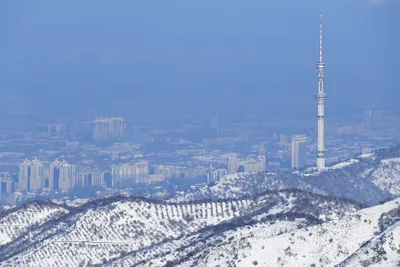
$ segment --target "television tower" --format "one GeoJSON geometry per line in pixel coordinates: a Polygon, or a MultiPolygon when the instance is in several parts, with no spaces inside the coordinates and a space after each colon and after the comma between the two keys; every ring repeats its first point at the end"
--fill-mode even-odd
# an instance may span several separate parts
{"type": "Polygon", "coordinates": [[[324,77],[323,77],[325,65],[322,55],[323,55],[322,40],[322,14],[320,14],[320,40],[319,57],[319,61],[317,62],[318,78],[318,91],[315,96],[317,100],[318,106],[318,141],[317,164],[317,169],[322,171],[325,167],[324,148],[324,104],[326,95],[324,92],[324,77]]]}

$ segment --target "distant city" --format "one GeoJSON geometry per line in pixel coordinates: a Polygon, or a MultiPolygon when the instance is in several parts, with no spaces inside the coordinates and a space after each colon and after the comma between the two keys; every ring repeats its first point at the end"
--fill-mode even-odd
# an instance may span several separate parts
{"type": "MultiPolygon", "coordinates": [[[[1,204],[13,205],[38,198],[72,198],[92,193],[92,197],[125,193],[126,188],[150,187],[163,189],[162,185],[178,183],[192,186],[218,182],[220,177],[238,172],[260,172],[280,170],[301,169],[316,166],[317,138],[315,123],[311,118],[269,118],[253,116],[242,122],[221,116],[190,117],[173,126],[133,124],[121,117],[97,117],[91,122],[78,122],[66,124],[18,124],[17,114],[8,114],[8,119],[15,118],[15,123],[2,124],[0,180],[1,204]]],[[[350,122],[328,119],[325,131],[325,160],[328,165],[361,153],[368,153],[375,148],[392,146],[400,141],[400,116],[378,106],[359,111],[359,120],[350,122]]]]}
{"type": "MultiPolygon", "coordinates": [[[[0,204],[13,205],[36,199],[51,198],[104,197],[119,194],[130,194],[129,190],[140,188],[141,194],[146,194],[146,190],[156,187],[160,194],[168,194],[168,186],[180,185],[193,186],[216,183],[223,176],[240,172],[249,172],[260,173],[279,170],[303,170],[311,167],[323,173],[326,166],[358,154],[369,154],[372,149],[394,145],[400,140],[400,116],[392,111],[378,107],[369,107],[352,114],[351,118],[335,119],[331,117],[325,122],[325,105],[324,76],[322,15],[320,15],[318,75],[317,106],[317,120],[294,115],[287,117],[267,117],[262,113],[253,112],[249,115],[227,112],[228,116],[217,115],[205,116],[186,114],[158,120],[145,119],[137,113],[128,119],[118,117],[98,116],[93,121],[85,122],[77,121],[67,116],[53,117],[54,123],[32,123],[35,119],[35,114],[26,111],[22,103],[6,99],[4,104],[1,128],[0,204]],[[134,116],[136,120],[129,121],[134,116]]],[[[120,99],[109,102],[125,102],[120,99]]]]}

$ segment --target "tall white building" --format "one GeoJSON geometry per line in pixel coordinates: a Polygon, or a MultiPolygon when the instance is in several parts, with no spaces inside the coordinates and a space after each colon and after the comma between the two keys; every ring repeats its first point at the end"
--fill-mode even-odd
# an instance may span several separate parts
{"type": "Polygon", "coordinates": [[[50,163],[49,172],[49,187],[54,190],[59,190],[64,193],[74,188],[78,171],[78,166],[70,164],[64,160],[62,161],[56,160],[50,163]]]}
{"type": "Polygon", "coordinates": [[[60,189],[59,188],[60,169],[64,162],[62,161],[56,160],[52,162],[51,162],[49,166],[49,188],[56,190],[60,189]]]}
{"type": "Polygon", "coordinates": [[[30,184],[30,172],[31,172],[30,168],[31,162],[27,159],[25,159],[21,164],[20,162],[19,168],[18,187],[18,189],[23,190],[29,190],[30,184]]]}
{"type": "Polygon", "coordinates": [[[93,140],[97,142],[102,142],[117,141],[121,139],[124,135],[125,131],[125,121],[123,118],[117,117],[108,118],[106,117],[101,117],[96,119],[95,119],[93,123],[93,140]]]}
{"type": "Polygon", "coordinates": [[[94,186],[98,186],[105,187],[104,172],[101,172],[97,171],[95,172],[87,172],[79,173],[76,175],[75,186],[84,187],[94,186]]]}
{"type": "Polygon", "coordinates": [[[45,172],[43,163],[37,159],[33,159],[31,162],[31,167],[30,186],[30,191],[36,191],[42,189],[44,186],[44,174],[45,172]]]}
{"type": "Polygon", "coordinates": [[[178,169],[176,166],[168,165],[157,165],[156,167],[155,165],[154,172],[156,174],[161,175],[166,178],[171,178],[175,177],[179,175],[178,169]]]}
{"type": "Polygon", "coordinates": [[[232,174],[237,172],[238,168],[238,161],[237,157],[234,157],[232,156],[227,158],[227,168],[228,174],[232,174]]]}
{"type": "Polygon", "coordinates": [[[78,172],[77,166],[71,164],[65,163],[60,167],[59,186],[59,190],[63,193],[67,192],[72,189],[74,188],[74,183],[76,179],[76,176],[78,172]]]}
{"type": "Polygon", "coordinates": [[[228,173],[226,169],[217,169],[215,170],[211,170],[207,171],[207,182],[209,183],[217,180],[228,174],[228,173]]]}
{"type": "Polygon", "coordinates": [[[322,46],[322,15],[320,15],[320,38],[319,61],[317,62],[318,78],[318,91],[315,96],[317,100],[318,106],[318,136],[317,167],[318,170],[322,170],[325,168],[324,147],[324,104],[326,96],[324,89],[324,73],[325,63],[323,62],[322,51],[323,51],[322,46]]]}
{"type": "Polygon", "coordinates": [[[266,165],[265,162],[265,157],[263,156],[258,156],[257,159],[252,159],[248,160],[240,161],[238,165],[241,166],[242,166],[244,172],[264,172],[265,170],[266,165]]]}
{"type": "Polygon", "coordinates": [[[297,169],[305,167],[307,164],[307,139],[306,135],[302,134],[304,135],[293,135],[292,140],[291,162],[291,166],[293,169],[297,169]]]}
{"type": "Polygon", "coordinates": [[[136,169],[136,182],[139,183],[148,183],[149,175],[149,168],[148,163],[147,161],[143,161],[141,162],[135,163],[136,169]]]}
{"type": "Polygon", "coordinates": [[[6,193],[13,193],[15,190],[15,184],[12,178],[10,177],[0,177],[0,195],[6,193]]]}
{"type": "Polygon", "coordinates": [[[39,160],[38,159],[34,159],[30,161],[26,159],[20,164],[19,169],[19,173],[18,188],[22,190],[35,191],[42,189],[44,186],[44,174],[45,172],[43,163],[39,160]]]}
{"type": "Polygon", "coordinates": [[[112,176],[113,186],[120,186],[125,184],[142,183],[147,183],[149,178],[149,167],[147,161],[137,162],[132,164],[128,164],[116,165],[112,166],[112,176]]]}

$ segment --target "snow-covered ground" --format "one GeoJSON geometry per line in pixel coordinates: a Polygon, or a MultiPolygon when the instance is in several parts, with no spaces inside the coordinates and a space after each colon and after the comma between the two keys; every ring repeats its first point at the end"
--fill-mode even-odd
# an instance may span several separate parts
{"type": "MultiPolygon", "coordinates": [[[[242,252],[247,257],[241,257],[242,261],[237,266],[251,266],[255,260],[262,266],[309,266],[313,264],[320,266],[333,266],[340,263],[350,255],[357,252],[363,244],[376,236],[379,229],[379,219],[383,212],[387,212],[399,206],[399,200],[388,203],[384,205],[363,210],[355,214],[350,215],[345,218],[329,222],[306,229],[302,229],[292,233],[288,233],[270,238],[252,238],[249,242],[252,246],[242,252]],[[260,249],[261,246],[268,247],[267,252],[260,249]]],[[[397,249],[400,249],[400,243],[397,243],[397,249]]],[[[400,255],[398,255],[396,260],[400,260],[400,255]]]]}
{"type": "MultiPolygon", "coordinates": [[[[164,202],[130,198],[117,198],[109,200],[99,200],[82,205],[78,208],[64,206],[70,213],[61,219],[56,217],[45,225],[37,225],[28,232],[22,233],[14,240],[6,240],[9,244],[0,248],[0,266],[68,266],[78,266],[84,264],[105,264],[129,262],[128,266],[142,262],[147,262],[152,258],[159,258],[160,264],[166,260],[165,255],[170,254],[172,248],[180,251],[186,246],[190,247],[193,241],[196,245],[192,248],[201,248],[201,243],[197,243],[204,234],[208,237],[203,240],[213,241],[214,233],[226,229],[232,234],[237,225],[245,225],[248,220],[251,224],[260,223],[258,227],[264,226],[270,229],[272,235],[295,229],[300,225],[310,225],[342,217],[357,210],[361,207],[353,203],[297,190],[283,190],[246,198],[221,201],[211,201],[180,203],[164,202]]],[[[16,221],[25,221],[27,212],[20,212],[13,215],[16,221]]],[[[38,211],[50,213],[46,208],[38,211]]],[[[179,253],[174,257],[183,257],[179,253]]],[[[62,209],[54,204],[56,208],[62,209]]]]}
{"type": "Polygon", "coordinates": [[[326,168],[324,171],[319,171],[314,168],[310,168],[304,171],[282,171],[262,173],[245,173],[231,174],[221,178],[213,185],[207,186],[191,191],[178,194],[172,201],[185,201],[207,199],[224,199],[241,197],[263,192],[267,190],[278,190],[288,188],[297,188],[321,194],[331,195],[349,199],[368,205],[375,205],[382,201],[395,198],[400,196],[400,146],[390,149],[384,149],[365,155],[357,156],[353,158],[326,168]]]}
{"type": "MultiPolygon", "coordinates": [[[[297,266],[335,266],[342,263],[343,266],[371,266],[362,264],[375,262],[375,266],[397,266],[400,262],[400,220],[394,223],[381,231],[379,222],[382,215],[387,212],[400,208],[400,198],[388,203],[359,211],[336,220],[313,226],[300,229],[294,228],[278,235],[271,228],[260,225],[249,229],[245,227],[239,229],[229,236],[230,241],[222,245],[217,244],[212,247],[208,247],[179,266],[206,266],[297,266]]],[[[277,225],[287,224],[287,222],[281,222],[277,225]]]]}
{"type": "Polygon", "coordinates": [[[340,169],[342,168],[359,162],[359,160],[355,159],[350,159],[350,160],[336,164],[330,167],[328,167],[324,170],[327,171],[336,169],[340,169]]]}
{"type": "Polygon", "coordinates": [[[82,199],[71,202],[37,202],[3,212],[0,216],[0,266],[33,266],[37,267],[60,266],[229,266],[398,266],[400,262],[400,198],[370,208],[342,198],[356,200],[369,205],[400,195],[400,147],[392,149],[377,151],[368,156],[360,156],[343,163],[337,164],[322,172],[311,169],[305,172],[245,173],[225,176],[213,186],[204,186],[199,190],[181,193],[167,201],[117,197],[89,201],[82,199]]]}
{"type": "Polygon", "coordinates": [[[18,236],[28,231],[30,227],[36,225],[40,225],[52,219],[57,218],[68,213],[68,210],[58,206],[52,205],[32,203],[27,205],[26,207],[17,208],[15,211],[5,215],[0,217],[0,246],[6,244],[11,241],[18,236]]]}
{"type": "Polygon", "coordinates": [[[372,175],[372,179],[373,183],[383,190],[386,190],[395,195],[400,195],[400,158],[394,158],[392,159],[388,159],[382,160],[378,168],[374,171],[372,175]]]}

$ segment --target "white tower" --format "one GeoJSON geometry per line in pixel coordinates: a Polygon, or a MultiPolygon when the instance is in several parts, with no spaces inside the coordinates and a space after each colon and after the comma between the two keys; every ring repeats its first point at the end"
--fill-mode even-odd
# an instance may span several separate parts
{"type": "Polygon", "coordinates": [[[324,73],[325,63],[323,62],[322,51],[322,14],[320,14],[320,38],[319,61],[317,62],[318,78],[318,92],[315,96],[317,100],[318,106],[318,141],[317,164],[317,169],[322,171],[325,167],[324,148],[324,103],[326,95],[324,92],[324,79],[323,75],[324,73]]]}

